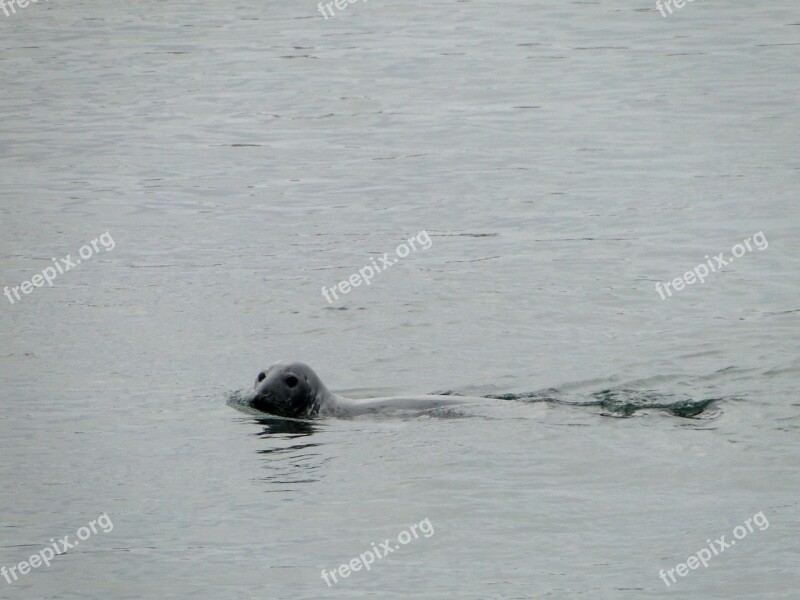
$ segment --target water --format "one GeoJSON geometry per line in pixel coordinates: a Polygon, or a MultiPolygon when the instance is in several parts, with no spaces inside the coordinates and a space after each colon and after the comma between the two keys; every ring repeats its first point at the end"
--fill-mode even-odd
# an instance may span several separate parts
{"type": "Polygon", "coordinates": [[[795,598],[798,576],[798,266],[798,61],[800,18],[794,2],[693,2],[663,19],[651,3],[439,2],[376,0],[352,4],[326,21],[310,2],[101,2],[51,0],[0,18],[0,146],[2,286],[17,286],[107,231],[115,243],[14,303],[1,298],[0,565],[13,566],[106,512],[114,530],[93,534],[73,550],[0,587],[1,599],[250,598],[795,598]],[[297,423],[248,415],[226,404],[233,391],[251,386],[258,371],[281,358],[307,361],[333,391],[353,397],[440,392],[501,397],[471,408],[437,415],[297,423]],[[761,511],[770,523],[667,587],[658,576],[761,511]],[[423,230],[433,241],[329,305],[321,293],[423,230]],[[427,518],[434,530],[328,588],[320,576],[427,518]],[[654,289],[759,232],[769,243],[663,300],[654,289]]]}

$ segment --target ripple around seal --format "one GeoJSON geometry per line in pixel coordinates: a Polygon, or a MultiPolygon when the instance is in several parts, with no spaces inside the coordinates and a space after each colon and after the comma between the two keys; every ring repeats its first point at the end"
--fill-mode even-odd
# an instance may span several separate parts
{"type": "Polygon", "coordinates": [[[255,415],[264,415],[259,411],[257,411],[250,406],[250,400],[252,400],[254,394],[252,390],[246,389],[241,389],[228,393],[226,401],[226,404],[244,412],[255,415]]]}

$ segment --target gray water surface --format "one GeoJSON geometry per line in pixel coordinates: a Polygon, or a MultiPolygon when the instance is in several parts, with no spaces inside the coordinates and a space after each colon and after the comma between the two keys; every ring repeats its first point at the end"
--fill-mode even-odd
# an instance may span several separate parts
{"type": "Polygon", "coordinates": [[[0,286],[15,287],[107,231],[114,243],[13,303],[1,296],[0,567],[15,565],[105,513],[114,525],[10,584],[0,577],[0,599],[383,598],[791,599],[800,590],[798,501],[800,229],[798,198],[800,11],[795,1],[749,2],[697,0],[663,18],[651,2],[473,2],[359,1],[325,19],[311,0],[253,2],[49,0],[0,17],[0,286]],[[473,407],[418,415],[298,422],[241,412],[229,404],[235,391],[251,386],[258,371],[283,358],[308,362],[335,392],[354,398],[440,392],[491,398],[473,407]],[[329,587],[320,576],[427,518],[435,530],[329,587]],[[769,523],[667,587],[659,576],[761,511],[769,523]],[[329,305],[322,293],[424,230],[432,241],[329,305]],[[655,289],[759,232],[769,242],[662,301],[655,289]]]}

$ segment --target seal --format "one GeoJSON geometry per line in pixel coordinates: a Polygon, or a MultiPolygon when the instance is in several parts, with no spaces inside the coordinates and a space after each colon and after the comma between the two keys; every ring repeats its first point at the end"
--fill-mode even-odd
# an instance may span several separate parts
{"type": "Polygon", "coordinates": [[[416,410],[420,411],[452,405],[463,404],[467,400],[446,396],[429,395],[403,397],[399,396],[357,400],[344,398],[329,391],[315,372],[307,364],[299,362],[279,362],[260,372],[256,378],[253,395],[247,404],[258,411],[280,416],[298,418],[306,418],[330,416],[344,418],[396,410],[416,410]]]}

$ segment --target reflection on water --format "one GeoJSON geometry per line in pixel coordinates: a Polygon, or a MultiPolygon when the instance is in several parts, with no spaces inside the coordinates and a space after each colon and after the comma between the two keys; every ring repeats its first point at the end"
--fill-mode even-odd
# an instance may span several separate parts
{"type": "MultiPolygon", "coordinates": [[[[263,457],[263,468],[269,473],[259,479],[270,484],[266,490],[270,492],[281,492],[289,490],[285,485],[307,484],[316,482],[324,477],[324,465],[332,459],[320,450],[322,443],[290,443],[295,440],[313,435],[320,428],[312,422],[276,417],[257,418],[253,422],[263,428],[253,434],[263,441],[268,447],[258,449],[256,453],[263,457]]],[[[248,426],[251,422],[244,422],[248,426]]]]}
{"type": "Polygon", "coordinates": [[[263,431],[258,433],[259,437],[266,437],[278,434],[289,434],[288,437],[298,437],[307,436],[313,434],[317,428],[313,422],[288,418],[272,417],[258,418],[255,422],[264,426],[263,431]]]}

